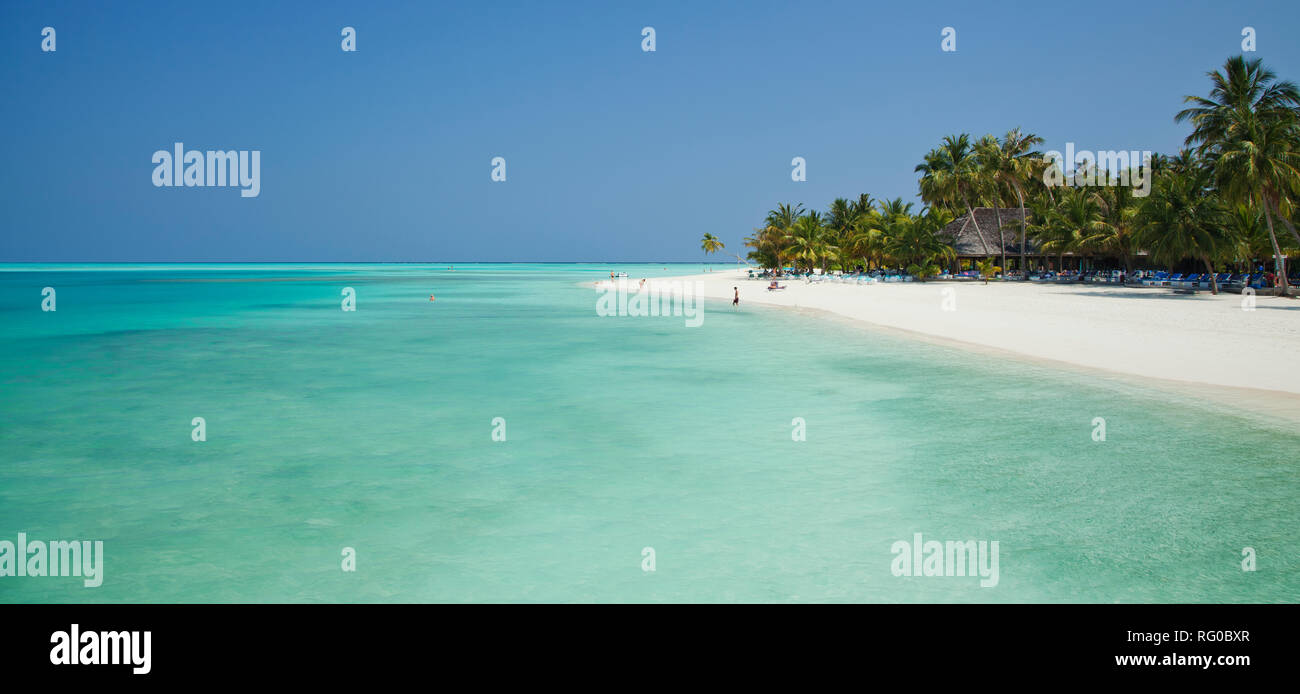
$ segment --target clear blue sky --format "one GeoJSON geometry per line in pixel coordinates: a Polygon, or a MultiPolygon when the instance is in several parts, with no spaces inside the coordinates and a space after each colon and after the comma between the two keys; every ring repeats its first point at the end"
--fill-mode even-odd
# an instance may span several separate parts
{"type": "Polygon", "coordinates": [[[1176,150],[1187,130],[1171,120],[1185,94],[1207,92],[1205,73],[1240,51],[1242,26],[1258,30],[1258,55],[1284,78],[1300,81],[1300,2],[634,2],[204,2],[75,2],[4,0],[0,12],[0,119],[4,155],[0,178],[0,261],[433,261],[698,260],[701,234],[714,232],[736,253],[767,210],[783,200],[823,208],[836,196],[916,197],[915,163],[947,133],[1001,134],[1016,125],[1047,138],[1044,148],[1176,150]],[[234,189],[153,187],[151,155],[179,141],[194,149],[256,149],[262,151],[261,196],[245,199],[234,189]],[[357,53],[339,49],[344,25],[357,28],[357,53]],[[939,51],[943,26],[957,29],[957,52],[939,51]],[[491,158],[506,157],[508,181],[491,182],[491,158]],[[57,52],[40,51],[42,27],[57,29],[57,52]],[[790,159],[806,158],[808,181],[792,182],[790,159]],[[657,31],[657,52],[641,52],[641,28],[657,31]]]}

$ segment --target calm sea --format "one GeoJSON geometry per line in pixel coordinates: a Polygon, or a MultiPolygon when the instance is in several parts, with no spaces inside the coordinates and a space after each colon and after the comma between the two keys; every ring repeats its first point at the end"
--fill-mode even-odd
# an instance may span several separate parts
{"type": "Polygon", "coordinates": [[[680,317],[597,317],[591,282],[623,270],[634,278],[699,272],[699,265],[283,265],[2,265],[0,273],[0,540],[102,540],[105,554],[103,586],[87,589],[78,578],[0,576],[2,602],[732,601],[1011,602],[1267,602],[1300,600],[1300,434],[1201,398],[911,340],[814,315],[709,302],[702,327],[688,328],[680,317]],[[895,577],[891,546],[916,534],[936,541],[999,541],[999,582],[986,589],[973,577],[895,577]],[[46,286],[56,289],[56,311],[40,310],[46,286]],[[1255,550],[1257,571],[1242,571],[1243,548],[1255,550]],[[356,571],[342,571],[343,548],[355,550],[356,571]],[[340,310],[346,287],[354,289],[356,311],[340,310]],[[205,421],[206,441],[191,440],[196,416],[205,421]],[[1106,441],[1094,441],[1096,417],[1106,420],[1106,441]],[[647,547],[653,549],[655,571],[642,570],[647,547]],[[791,440],[800,419],[807,440],[791,440]]]}

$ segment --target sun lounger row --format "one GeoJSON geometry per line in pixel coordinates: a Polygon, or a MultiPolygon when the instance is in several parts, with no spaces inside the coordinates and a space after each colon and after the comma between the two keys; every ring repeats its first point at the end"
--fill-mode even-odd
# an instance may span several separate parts
{"type": "Polygon", "coordinates": [[[1126,284],[1131,281],[1133,277],[1119,270],[1089,270],[1085,271],[1072,271],[1032,273],[1029,278],[1031,281],[1044,282],[1078,282],[1100,284],[1126,284]]]}
{"type": "MultiPolygon", "coordinates": [[[[1189,274],[1160,272],[1156,272],[1148,276],[1144,276],[1140,281],[1143,286],[1180,288],[1187,289],[1209,289],[1211,285],[1211,275],[1194,273],[1189,274]]],[[[1249,287],[1259,289],[1268,286],[1264,273],[1243,274],[1219,273],[1213,276],[1219,287],[1224,288],[1238,288],[1249,287]]]]}
{"type": "Polygon", "coordinates": [[[1049,272],[1034,273],[1029,276],[1030,281],[1042,283],[1055,283],[1076,282],[1080,280],[1080,273],[1072,271],[1056,272],[1047,271],[1049,272]]]}
{"type": "Polygon", "coordinates": [[[834,274],[810,275],[803,275],[804,280],[811,283],[869,284],[888,282],[909,282],[914,281],[914,276],[892,273],[832,273],[834,274]]]}

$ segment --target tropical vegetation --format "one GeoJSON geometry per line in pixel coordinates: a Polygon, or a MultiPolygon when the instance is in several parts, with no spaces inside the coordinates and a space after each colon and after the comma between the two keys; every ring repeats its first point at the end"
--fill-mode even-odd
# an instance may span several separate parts
{"type": "MultiPolygon", "coordinates": [[[[916,166],[921,209],[900,198],[877,201],[867,194],[833,200],[826,211],[807,209],[800,203],[779,203],[745,241],[750,260],[766,268],[813,271],[894,269],[923,279],[959,267],[958,253],[944,227],[959,216],[968,216],[975,235],[991,254],[959,259],[961,265],[988,279],[1014,267],[1021,278],[1028,274],[1030,242],[1049,270],[1075,266],[1162,269],[1209,273],[1271,268],[1275,259],[1300,255],[1300,235],[1296,229],[1300,207],[1300,92],[1294,82],[1281,80],[1258,60],[1236,56],[1209,74],[1208,96],[1188,96],[1174,120],[1192,126],[1183,150],[1171,155],[1154,155],[1149,162],[1132,162],[1124,175],[1132,183],[1140,172],[1149,178],[1149,186],[1107,184],[1110,173],[1087,162],[1068,175],[1058,162],[1035,149],[1044,139],[1019,128],[977,138],[965,133],[946,136],[916,166]],[[1069,175],[1097,177],[1097,185],[1051,185],[1069,175]],[[973,214],[977,208],[993,208],[991,217],[973,214]]],[[[1277,277],[1279,288],[1287,290],[1286,270],[1277,277]]]]}
{"type": "Polygon", "coordinates": [[[725,248],[725,244],[718,239],[714,234],[709,233],[705,233],[701,241],[701,249],[707,254],[711,254],[725,248]]]}

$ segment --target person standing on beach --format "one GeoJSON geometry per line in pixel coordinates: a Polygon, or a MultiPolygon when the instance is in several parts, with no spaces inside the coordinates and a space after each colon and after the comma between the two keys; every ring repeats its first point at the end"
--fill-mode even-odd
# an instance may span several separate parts
{"type": "Polygon", "coordinates": [[[738,287],[733,287],[735,294],[733,300],[733,308],[738,307],[739,301],[738,291],[738,287]]]}

